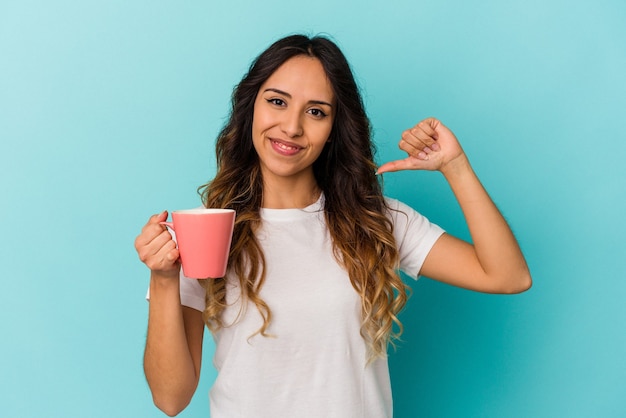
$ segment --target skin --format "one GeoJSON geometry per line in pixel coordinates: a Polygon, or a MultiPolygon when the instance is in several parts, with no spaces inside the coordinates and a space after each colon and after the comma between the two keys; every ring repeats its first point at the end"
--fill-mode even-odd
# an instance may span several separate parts
{"type": "Polygon", "coordinates": [[[403,133],[398,147],[408,154],[407,158],[383,164],[378,170],[378,174],[402,170],[423,170],[440,171],[448,182],[464,214],[472,239],[473,245],[447,234],[443,235],[433,246],[422,267],[421,274],[439,281],[467,289],[488,293],[518,293],[527,290],[532,284],[531,276],[522,253],[514,236],[505,220],[483,187],[473,170],[455,135],[436,118],[427,118],[403,133]]]}
{"type": "MultiPolygon", "coordinates": [[[[446,234],[437,241],[424,262],[420,274],[456,286],[486,293],[519,293],[531,287],[531,277],[519,246],[506,222],[476,176],[455,135],[437,119],[428,118],[402,133],[399,147],[407,153],[407,158],[382,164],[378,174],[403,170],[428,170],[441,172],[449,183],[462,209],[471,234],[473,245],[446,234]]],[[[313,175],[312,165],[328,140],[334,117],[335,97],[320,62],[316,58],[296,57],[283,64],[261,87],[255,103],[253,125],[253,144],[260,158],[264,182],[263,208],[302,208],[314,202],[320,193],[313,175]]],[[[134,242],[140,259],[150,270],[150,296],[148,330],[144,360],[144,370],[156,405],[169,416],[176,415],[188,405],[197,387],[200,372],[204,326],[200,312],[181,306],[179,290],[179,253],[169,232],[158,223],[167,220],[167,211],[150,218],[134,242]]]]}
{"type": "Polygon", "coordinates": [[[333,126],[335,99],[332,87],[319,60],[300,55],[289,60],[277,69],[261,87],[255,101],[252,133],[254,146],[260,158],[261,170],[264,182],[263,207],[274,208],[306,207],[317,199],[320,191],[314,178],[312,165],[319,156],[327,142],[333,126]]]}
{"type": "Polygon", "coordinates": [[[134,243],[140,258],[150,270],[150,295],[148,329],[144,358],[144,371],[153,396],[153,400],[156,406],[169,416],[175,416],[188,405],[197,387],[200,373],[204,325],[200,312],[181,305],[179,289],[180,271],[179,254],[171,235],[158,223],[167,219],[167,212],[152,216],[134,243]]]}

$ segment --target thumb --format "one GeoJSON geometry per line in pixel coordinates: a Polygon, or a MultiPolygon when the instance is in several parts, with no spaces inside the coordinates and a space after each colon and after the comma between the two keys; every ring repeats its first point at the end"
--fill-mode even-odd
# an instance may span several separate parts
{"type": "Polygon", "coordinates": [[[394,172],[413,168],[409,162],[407,158],[403,160],[399,160],[388,162],[380,166],[375,174],[382,174],[386,172],[394,172]]]}

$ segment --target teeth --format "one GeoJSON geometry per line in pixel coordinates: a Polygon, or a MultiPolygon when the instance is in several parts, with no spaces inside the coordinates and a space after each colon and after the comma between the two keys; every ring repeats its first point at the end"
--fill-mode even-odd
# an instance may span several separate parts
{"type": "Polygon", "coordinates": [[[275,144],[282,149],[287,150],[297,150],[298,148],[299,147],[291,146],[290,146],[286,144],[280,142],[274,141],[275,144]]]}

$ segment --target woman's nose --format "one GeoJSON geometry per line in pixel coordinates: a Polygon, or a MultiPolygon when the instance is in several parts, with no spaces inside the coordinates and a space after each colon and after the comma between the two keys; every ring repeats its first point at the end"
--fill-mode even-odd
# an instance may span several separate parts
{"type": "Polygon", "coordinates": [[[281,129],[287,136],[291,138],[300,136],[303,134],[303,130],[301,118],[299,112],[289,110],[284,113],[284,117],[281,124],[281,129]]]}

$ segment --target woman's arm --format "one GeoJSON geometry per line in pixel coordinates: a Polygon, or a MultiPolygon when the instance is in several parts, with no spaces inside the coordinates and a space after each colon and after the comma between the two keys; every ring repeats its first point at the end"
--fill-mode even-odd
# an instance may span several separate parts
{"type": "Polygon", "coordinates": [[[179,284],[179,271],[178,252],[170,234],[158,223],[167,219],[167,212],[151,218],[135,241],[135,245],[140,258],[151,270],[148,329],[144,360],[144,371],[153,396],[154,404],[169,416],[174,416],[183,410],[189,403],[197,387],[200,372],[204,326],[201,313],[193,309],[181,306],[179,284]]]}
{"type": "Polygon", "coordinates": [[[379,168],[378,173],[410,169],[439,170],[448,182],[463,212],[469,229],[473,245],[447,234],[443,235],[434,245],[424,263],[420,273],[428,277],[457,286],[477,291],[491,293],[518,293],[526,290],[531,286],[532,280],[525,260],[517,242],[507,223],[489,196],[472,169],[470,163],[453,133],[438,120],[431,118],[423,121],[403,134],[399,147],[409,154],[408,158],[385,164],[379,168]]]}

